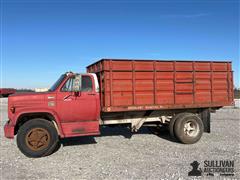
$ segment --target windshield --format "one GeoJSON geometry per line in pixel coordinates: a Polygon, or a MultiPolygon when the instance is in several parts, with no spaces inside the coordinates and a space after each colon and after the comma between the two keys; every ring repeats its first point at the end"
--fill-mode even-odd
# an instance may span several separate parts
{"type": "Polygon", "coordinates": [[[62,74],[59,78],[52,86],[49,90],[51,93],[51,91],[55,91],[56,89],[61,83],[65,78],[66,76],[66,74],[62,74]]]}

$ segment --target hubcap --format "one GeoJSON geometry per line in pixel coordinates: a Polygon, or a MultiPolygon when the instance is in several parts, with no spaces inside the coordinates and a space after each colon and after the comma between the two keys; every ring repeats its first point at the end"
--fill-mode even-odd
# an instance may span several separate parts
{"type": "Polygon", "coordinates": [[[50,136],[49,132],[45,129],[41,128],[32,128],[27,134],[25,138],[26,144],[31,150],[35,151],[39,151],[45,148],[49,145],[50,141],[50,136]]]}
{"type": "Polygon", "coordinates": [[[189,121],[185,123],[184,126],[184,131],[185,135],[192,137],[193,137],[197,136],[200,130],[198,124],[192,121],[189,121]]]}

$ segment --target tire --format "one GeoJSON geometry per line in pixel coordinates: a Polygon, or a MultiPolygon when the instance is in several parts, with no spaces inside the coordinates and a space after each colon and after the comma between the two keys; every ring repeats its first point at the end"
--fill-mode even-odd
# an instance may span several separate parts
{"type": "Polygon", "coordinates": [[[29,121],[28,121],[21,126],[18,132],[17,139],[17,145],[21,152],[28,157],[36,158],[46,156],[52,153],[55,149],[55,148],[59,141],[58,134],[55,127],[54,126],[51,122],[44,119],[37,118],[29,121]]]}
{"type": "Polygon", "coordinates": [[[177,139],[174,132],[174,125],[177,119],[182,118],[182,117],[190,114],[192,113],[178,113],[180,114],[176,114],[171,120],[169,124],[169,131],[170,135],[173,139],[177,139]]]}
{"type": "Polygon", "coordinates": [[[200,140],[201,137],[203,133],[204,129],[203,123],[201,119],[196,115],[190,113],[186,113],[186,114],[176,119],[175,123],[174,124],[174,133],[177,139],[181,142],[185,144],[191,144],[195,143],[200,140]]]}

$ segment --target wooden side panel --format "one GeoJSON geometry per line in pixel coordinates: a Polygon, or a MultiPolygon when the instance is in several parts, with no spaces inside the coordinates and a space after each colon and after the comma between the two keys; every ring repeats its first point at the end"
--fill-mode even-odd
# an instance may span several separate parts
{"type": "Polygon", "coordinates": [[[173,71],[174,69],[174,63],[172,62],[163,62],[165,61],[158,62],[157,60],[156,65],[156,71],[173,71]]]}
{"type": "Polygon", "coordinates": [[[135,64],[135,70],[138,71],[153,71],[153,62],[151,61],[136,61],[135,64]]]}
{"type": "MultiPolygon", "coordinates": [[[[228,101],[228,85],[227,72],[213,72],[212,77],[213,75],[213,81],[212,85],[213,91],[213,102],[221,102],[228,101]]],[[[221,67],[220,65],[219,67],[221,67]]]]}
{"type": "MultiPolygon", "coordinates": [[[[156,75],[156,86],[157,94],[156,103],[158,104],[167,105],[174,104],[174,75],[173,71],[169,71],[170,72],[157,72],[156,75]]],[[[170,66],[167,66],[168,68],[168,70],[172,70],[173,68],[173,64],[172,62],[168,64],[170,66]]],[[[161,69],[161,66],[159,65],[158,69],[161,69]]],[[[166,66],[165,62],[164,64],[165,68],[166,66]]],[[[164,70],[163,68],[162,70],[164,70]]]]}
{"type": "Polygon", "coordinates": [[[200,103],[198,104],[207,103],[211,103],[211,74],[210,63],[196,63],[195,71],[196,69],[195,76],[195,86],[196,90],[195,95],[195,103],[200,103]]]}
{"type": "Polygon", "coordinates": [[[175,67],[176,65],[175,70],[178,71],[193,71],[192,62],[176,62],[175,67]]]}
{"type": "Polygon", "coordinates": [[[102,60],[92,65],[87,68],[88,72],[100,72],[101,80],[101,100],[102,110],[107,112],[114,111],[139,110],[150,109],[163,109],[186,108],[209,107],[218,107],[226,105],[230,105],[233,101],[233,79],[231,62],[202,61],[166,61],[126,60],[102,60]]]}

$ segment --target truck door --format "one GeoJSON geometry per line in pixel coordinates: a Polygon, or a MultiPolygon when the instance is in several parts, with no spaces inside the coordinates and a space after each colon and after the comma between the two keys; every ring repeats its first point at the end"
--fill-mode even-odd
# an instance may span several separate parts
{"type": "Polygon", "coordinates": [[[73,90],[74,76],[69,78],[61,88],[58,93],[57,100],[57,107],[62,124],[64,133],[68,136],[78,135],[85,134],[99,134],[99,124],[98,115],[99,117],[98,108],[99,104],[98,95],[95,91],[93,81],[94,83],[93,77],[89,75],[81,75],[81,89],[79,93],[74,93],[73,90]]]}

